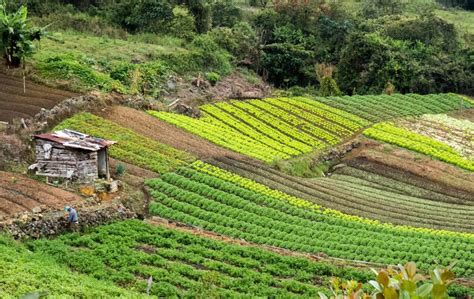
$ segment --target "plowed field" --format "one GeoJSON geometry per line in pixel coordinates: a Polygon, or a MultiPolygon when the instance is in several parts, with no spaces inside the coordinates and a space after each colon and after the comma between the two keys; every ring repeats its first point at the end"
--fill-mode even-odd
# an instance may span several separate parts
{"type": "Polygon", "coordinates": [[[36,207],[39,207],[55,209],[60,209],[66,204],[77,202],[82,199],[78,196],[71,193],[36,181],[17,174],[0,171],[0,218],[1,218],[25,211],[30,211],[36,207]]]}
{"type": "Polygon", "coordinates": [[[0,75],[0,121],[4,121],[8,122],[16,118],[25,118],[33,116],[43,108],[49,109],[58,103],[67,98],[74,96],[74,94],[69,92],[54,89],[35,84],[28,81],[26,83],[26,92],[24,92],[22,79],[1,74],[0,75]]]}

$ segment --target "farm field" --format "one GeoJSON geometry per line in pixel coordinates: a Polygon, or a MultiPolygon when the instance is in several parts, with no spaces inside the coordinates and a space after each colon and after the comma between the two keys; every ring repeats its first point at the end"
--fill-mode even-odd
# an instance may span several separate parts
{"type": "Polygon", "coordinates": [[[80,113],[64,121],[56,127],[56,131],[67,128],[80,131],[86,134],[119,142],[111,148],[110,153],[112,157],[134,165],[160,173],[167,172],[180,165],[183,165],[194,160],[193,156],[185,152],[178,150],[137,133],[132,130],[122,127],[115,123],[89,113],[80,113]]]}
{"type": "Polygon", "coordinates": [[[28,248],[34,252],[41,252],[52,257],[60,264],[67,265],[71,270],[88,275],[108,284],[113,283],[135,292],[145,293],[147,286],[146,279],[152,275],[154,282],[150,291],[150,295],[161,297],[197,297],[207,297],[212,294],[225,297],[261,296],[266,297],[316,297],[318,290],[328,294],[327,284],[332,275],[345,279],[354,278],[365,281],[372,276],[369,272],[347,267],[343,268],[320,262],[315,262],[303,257],[284,256],[254,247],[234,245],[201,237],[167,228],[149,225],[136,220],[132,220],[96,228],[81,236],[66,235],[53,240],[42,240],[28,243],[28,248]]]}
{"type": "Polygon", "coordinates": [[[268,162],[288,158],[309,152],[315,149],[320,150],[336,145],[370,123],[356,116],[320,103],[312,105],[302,100],[283,98],[273,99],[242,101],[235,101],[201,106],[200,108],[205,114],[204,118],[196,119],[171,113],[151,111],[149,113],[156,117],[196,134],[228,149],[268,162]]]}
{"type": "Polygon", "coordinates": [[[21,175],[14,173],[0,171],[0,219],[4,217],[23,212],[30,211],[35,208],[40,207],[50,209],[62,209],[64,205],[77,203],[82,200],[80,197],[72,193],[39,182],[21,175]]]}
{"type": "Polygon", "coordinates": [[[141,111],[126,107],[120,106],[115,106],[103,113],[103,117],[117,124],[130,129],[149,138],[171,146],[176,149],[188,152],[202,159],[227,156],[236,158],[240,158],[243,156],[234,152],[218,146],[200,137],[187,132],[177,127],[141,111]]]}
{"type": "Polygon", "coordinates": [[[314,100],[354,114],[373,122],[377,122],[401,117],[422,115],[423,114],[435,114],[444,113],[460,109],[461,105],[465,108],[474,108],[474,104],[461,96],[454,94],[431,94],[427,95],[409,94],[403,95],[399,94],[393,95],[374,95],[354,96],[332,97],[324,98],[318,97],[314,100]]]}
{"type": "MultiPolygon", "coordinates": [[[[468,170],[474,171],[474,160],[463,157],[460,152],[453,147],[444,142],[435,139],[430,136],[426,136],[418,133],[415,133],[410,130],[396,126],[394,123],[388,122],[381,122],[363,131],[365,136],[389,143],[411,150],[421,153],[468,170]]],[[[466,148],[470,149],[470,145],[465,145],[466,148]]],[[[439,139],[443,135],[437,135],[439,139]]],[[[445,138],[443,141],[447,141],[445,138]]],[[[470,138],[469,136],[465,138],[470,138]]]]}
{"type": "Polygon", "coordinates": [[[241,161],[228,158],[221,158],[210,161],[212,164],[263,184],[269,187],[306,200],[322,206],[350,214],[395,224],[457,231],[474,232],[474,225],[471,219],[474,215],[474,202],[417,187],[404,182],[362,171],[351,173],[348,167],[342,168],[330,177],[307,179],[293,177],[256,162],[248,161],[241,161]]]}
{"type": "Polygon", "coordinates": [[[402,263],[407,260],[414,260],[422,270],[427,270],[432,262],[433,258],[442,258],[442,263],[448,263],[455,259],[461,259],[454,269],[460,276],[471,276],[473,269],[472,251],[474,244],[471,235],[445,231],[434,231],[405,227],[395,227],[370,220],[342,214],[338,211],[328,210],[304,200],[279,192],[239,176],[202,163],[193,163],[194,168],[181,168],[175,173],[167,173],[159,179],[151,179],[146,182],[155,201],[150,205],[150,212],[159,216],[188,224],[236,238],[241,238],[259,244],[266,244],[297,251],[312,253],[324,253],[331,257],[387,264],[402,263]]]}
{"type": "Polygon", "coordinates": [[[43,108],[49,109],[58,103],[66,99],[75,95],[75,94],[38,85],[28,81],[26,83],[26,93],[24,93],[23,79],[10,76],[0,73],[0,121],[9,122],[15,118],[27,118],[33,116],[43,108]]]}
{"type": "Polygon", "coordinates": [[[457,119],[443,114],[433,115],[426,114],[418,118],[410,119],[401,119],[396,122],[397,125],[411,131],[447,144],[451,147],[463,157],[470,159],[474,159],[474,123],[470,121],[457,119]]]}
{"type": "Polygon", "coordinates": [[[0,235],[0,274],[0,296],[3,298],[18,298],[30,292],[34,292],[40,290],[47,291],[49,297],[76,298],[97,298],[116,297],[139,298],[144,297],[138,293],[121,288],[107,281],[101,281],[87,275],[78,273],[74,273],[68,268],[55,262],[53,258],[39,252],[34,254],[25,246],[3,235],[0,235]]]}

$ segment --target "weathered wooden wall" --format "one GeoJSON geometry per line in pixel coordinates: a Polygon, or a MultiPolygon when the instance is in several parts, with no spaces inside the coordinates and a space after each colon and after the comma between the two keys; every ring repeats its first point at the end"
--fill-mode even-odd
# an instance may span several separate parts
{"type": "Polygon", "coordinates": [[[68,177],[68,173],[72,173],[72,176],[82,181],[83,180],[88,181],[98,178],[97,156],[97,152],[93,152],[76,149],[65,148],[61,144],[37,138],[35,147],[36,157],[36,162],[38,165],[38,170],[37,174],[52,177],[68,177]],[[48,158],[43,147],[46,143],[52,146],[51,152],[48,158]]]}

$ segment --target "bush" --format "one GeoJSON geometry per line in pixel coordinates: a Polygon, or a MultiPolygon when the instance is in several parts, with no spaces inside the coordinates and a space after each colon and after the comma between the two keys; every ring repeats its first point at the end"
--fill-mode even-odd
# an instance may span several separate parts
{"type": "Polygon", "coordinates": [[[208,80],[212,86],[215,86],[220,79],[221,79],[220,75],[214,72],[209,72],[205,74],[207,82],[208,80]]]}
{"type": "Polygon", "coordinates": [[[240,9],[235,5],[233,0],[217,0],[212,7],[212,22],[214,27],[233,27],[242,17],[240,9]]]}
{"type": "Polygon", "coordinates": [[[225,50],[219,47],[219,45],[214,41],[210,35],[206,34],[207,35],[201,35],[196,37],[191,44],[190,47],[192,58],[195,63],[204,69],[210,71],[214,71],[221,74],[227,74],[231,72],[232,68],[231,62],[232,56],[225,50]]]}
{"type": "Polygon", "coordinates": [[[125,171],[125,166],[122,164],[118,164],[116,167],[116,175],[120,176],[124,175],[125,171]]]}
{"type": "Polygon", "coordinates": [[[173,10],[173,21],[171,22],[170,33],[175,36],[181,38],[188,40],[192,40],[195,34],[195,21],[194,17],[190,14],[188,8],[180,6],[176,6],[173,10]]]}

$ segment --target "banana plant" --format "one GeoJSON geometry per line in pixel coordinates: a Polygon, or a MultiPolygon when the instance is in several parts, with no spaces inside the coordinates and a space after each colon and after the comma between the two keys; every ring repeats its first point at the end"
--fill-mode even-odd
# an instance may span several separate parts
{"type": "Polygon", "coordinates": [[[8,12],[6,2],[3,0],[0,4],[0,48],[2,49],[5,60],[8,67],[15,68],[23,67],[24,90],[25,88],[25,64],[26,58],[32,55],[36,49],[34,42],[36,40],[40,40],[42,36],[46,35],[46,29],[49,25],[42,28],[33,27],[29,25],[28,18],[28,12],[27,7],[23,5],[16,11],[12,12],[8,12]]]}

